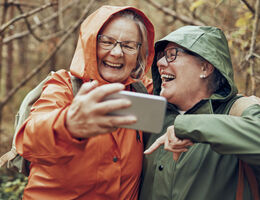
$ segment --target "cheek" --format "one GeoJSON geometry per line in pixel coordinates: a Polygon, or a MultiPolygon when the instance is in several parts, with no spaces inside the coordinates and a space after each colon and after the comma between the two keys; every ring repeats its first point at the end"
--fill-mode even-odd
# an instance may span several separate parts
{"type": "Polygon", "coordinates": [[[126,60],[127,69],[130,71],[134,71],[132,70],[135,69],[137,65],[137,56],[129,56],[126,60]]]}
{"type": "Polygon", "coordinates": [[[96,52],[97,56],[97,61],[100,62],[102,58],[103,58],[105,54],[103,50],[99,48],[97,50],[97,54],[96,52]]]}

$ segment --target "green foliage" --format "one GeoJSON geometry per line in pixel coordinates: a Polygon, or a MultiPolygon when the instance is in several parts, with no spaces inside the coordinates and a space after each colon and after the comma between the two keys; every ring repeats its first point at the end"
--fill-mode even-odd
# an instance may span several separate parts
{"type": "Polygon", "coordinates": [[[22,174],[11,172],[8,171],[4,169],[0,169],[1,176],[0,177],[0,199],[3,200],[15,200],[22,199],[23,191],[27,183],[27,177],[26,177],[22,174]]]}
{"type": "MultiPolygon", "coordinates": [[[[239,89],[239,93],[246,93],[246,89],[251,87],[246,85],[246,76],[251,73],[248,62],[245,62],[246,55],[248,54],[250,47],[253,28],[254,15],[242,1],[220,0],[213,0],[209,1],[205,0],[152,0],[163,7],[172,10],[177,13],[177,17],[165,13],[154,6],[147,0],[142,1],[124,0],[102,0],[96,2],[95,8],[92,8],[91,13],[97,8],[102,5],[120,5],[122,6],[131,5],[141,9],[149,18],[155,26],[155,39],[158,40],[177,28],[187,24],[178,18],[184,16],[194,22],[195,19],[202,22],[206,25],[216,26],[222,29],[225,33],[229,43],[235,74],[235,79],[239,89]]],[[[41,42],[37,41],[31,34],[26,37],[14,39],[13,66],[8,63],[7,43],[4,47],[2,53],[2,72],[0,78],[0,101],[5,97],[7,68],[13,67],[12,78],[14,86],[18,85],[28,73],[35,69],[47,56],[54,47],[60,37],[55,38],[41,42]]],[[[2,125],[0,129],[0,155],[6,152],[10,149],[12,140],[15,115],[24,96],[41,80],[49,73],[51,65],[56,66],[56,70],[62,68],[68,69],[72,58],[79,33],[75,33],[57,53],[57,56],[52,63],[48,63],[38,74],[23,87],[16,94],[3,109],[2,113],[2,125]]],[[[23,190],[27,182],[27,178],[20,174],[8,171],[4,169],[0,169],[0,200],[17,200],[21,198],[23,190]]],[[[64,28],[78,20],[82,10],[86,5],[88,1],[79,0],[79,2],[62,14],[64,28]]],[[[59,27],[55,20],[48,23],[33,31],[40,37],[46,36],[52,33],[57,32],[56,28],[59,27]]],[[[256,96],[260,96],[260,59],[254,58],[256,79],[258,80],[256,96]]],[[[21,33],[27,29],[22,18],[19,23],[15,23],[12,29],[14,34],[21,33]]],[[[50,10],[44,10],[40,13],[37,13],[38,20],[42,20],[52,15],[55,10],[50,8],[50,10]]],[[[255,53],[260,54],[259,47],[260,36],[259,31],[256,35],[256,48],[255,53]]],[[[248,4],[254,7],[256,0],[247,0],[248,4]]],[[[0,0],[0,13],[2,13],[3,5],[4,0],[0,0]]],[[[28,6],[23,8],[25,12],[29,12],[32,8],[28,6]]],[[[26,0],[30,4],[35,5],[36,0],[26,0]]],[[[38,0],[39,5],[47,3],[46,1],[38,0]]],[[[8,33],[3,39],[13,36],[8,33]]],[[[69,0],[64,0],[62,4],[68,4],[69,0]]],[[[8,12],[12,9],[10,5],[8,12]]]]}
{"type": "Polygon", "coordinates": [[[191,9],[189,10],[193,12],[196,8],[197,8],[204,4],[205,3],[207,2],[204,0],[197,0],[195,1],[191,4],[191,5],[189,9],[191,9]]]}

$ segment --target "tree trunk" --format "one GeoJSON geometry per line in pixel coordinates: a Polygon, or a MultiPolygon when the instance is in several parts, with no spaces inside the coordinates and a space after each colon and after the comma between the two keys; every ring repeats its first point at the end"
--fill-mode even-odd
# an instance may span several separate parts
{"type": "MultiPolygon", "coordinates": [[[[10,41],[7,46],[7,50],[8,54],[7,55],[6,72],[6,90],[5,94],[6,94],[13,88],[12,73],[13,66],[14,62],[13,51],[13,41],[10,41]]],[[[14,16],[14,6],[10,7],[10,12],[9,19],[11,20],[14,16]]],[[[11,27],[8,32],[10,36],[11,34],[12,36],[13,31],[11,27]]]]}
{"type": "MultiPolygon", "coordinates": [[[[3,89],[3,83],[2,79],[3,79],[2,73],[3,59],[3,47],[2,42],[4,38],[4,32],[2,32],[0,36],[0,94],[1,94],[0,97],[2,97],[3,93],[4,92],[1,92],[3,89]]],[[[8,7],[8,0],[5,0],[4,3],[2,15],[0,21],[1,19],[0,25],[4,24],[6,20],[6,15],[8,7]]],[[[3,108],[4,107],[0,106],[0,145],[2,140],[1,141],[2,124],[2,114],[3,108]]]]}
{"type": "MultiPolygon", "coordinates": [[[[1,92],[3,89],[3,83],[2,79],[3,80],[2,72],[3,66],[2,68],[3,64],[3,47],[2,42],[4,38],[4,32],[2,32],[0,36],[0,93],[1,94],[0,97],[2,97],[3,93],[4,92],[1,92]]],[[[4,5],[2,9],[3,12],[2,13],[0,24],[0,25],[4,24],[6,20],[6,16],[8,7],[8,0],[5,0],[4,3],[4,5]]],[[[1,122],[1,107],[0,109],[0,124],[1,122]]]]}
{"type": "Polygon", "coordinates": [[[22,38],[17,41],[18,43],[19,54],[18,55],[18,65],[23,69],[22,71],[22,75],[21,73],[19,78],[25,77],[27,75],[28,71],[28,65],[26,64],[27,62],[27,56],[26,51],[27,53],[28,49],[27,45],[29,41],[27,37],[23,37],[25,38],[22,38]]]}

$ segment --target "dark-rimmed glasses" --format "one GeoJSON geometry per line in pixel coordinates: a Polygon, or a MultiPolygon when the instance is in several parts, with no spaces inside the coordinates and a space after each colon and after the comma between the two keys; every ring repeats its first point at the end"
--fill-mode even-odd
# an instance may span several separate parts
{"type": "Polygon", "coordinates": [[[122,41],[120,42],[113,38],[105,35],[98,35],[98,45],[102,48],[106,50],[112,50],[118,44],[119,44],[123,52],[123,53],[128,54],[133,54],[137,53],[141,45],[141,43],[133,41],[122,41]]]}
{"type": "Polygon", "coordinates": [[[174,48],[170,48],[163,50],[165,51],[158,52],[157,57],[157,61],[158,61],[164,56],[166,60],[168,63],[172,62],[177,58],[178,52],[186,53],[191,55],[195,55],[192,52],[185,50],[181,48],[172,47],[174,48]]]}

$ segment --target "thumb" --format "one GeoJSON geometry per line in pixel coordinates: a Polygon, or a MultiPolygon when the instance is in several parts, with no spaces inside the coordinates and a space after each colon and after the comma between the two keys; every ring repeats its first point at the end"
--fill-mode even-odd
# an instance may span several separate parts
{"type": "Polygon", "coordinates": [[[148,149],[144,151],[144,154],[149,154],[153,153],[156,149],[158,149],[160,145],[164,144],[165,140],[165,136],[167,135],[162,135],[164,136],[159,137],[148,149]]]}
{"type": "Polygon", "coordinates": [[[83,84],[82,85],[77,94],[77,95],[81,95],[86,94],[98,86],[98,81],[96,80],[94,80],[90,82],[87,82],[83,84]]]}

